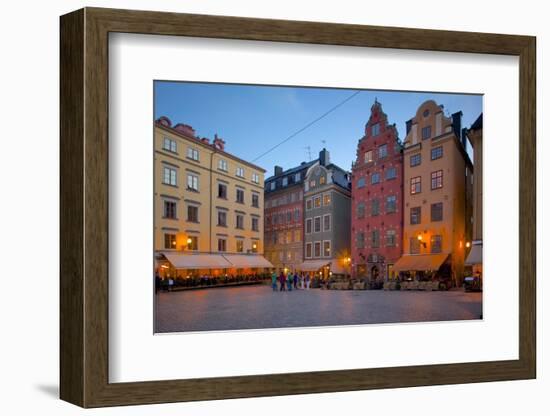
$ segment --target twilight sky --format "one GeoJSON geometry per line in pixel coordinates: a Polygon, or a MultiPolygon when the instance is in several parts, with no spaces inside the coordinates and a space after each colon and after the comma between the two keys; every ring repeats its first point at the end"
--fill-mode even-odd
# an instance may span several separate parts
{"type": "Polygon", "coordinates": [[[371,106],[376,98],[382,105],[383,111],[387,114],[389,123],[396,124],[401,142],[405,137],[405,122],[414,116],[418,107],[427,99],[434,99],[437,104],[443,104],[446,116],[460,110],[463,114],[463,127],[469,127],[482,111],[482,95],[471,95],[363,90],[330,113],[304,130],[276,149],[258,159],[258,157],[278,143],[284,140],[351,96],[358,90],[346,89],[288,87],[155,81],[154,85],[155,99],[155,119],[163,115],[167,116],[173,124],[182,123],[191,125],[199,136],[212,139],[215,133],[226,141],[226,151],[262,167],[267,170],[266,177],[272,175],[274,165],[281,165],[285,170],[309,160],[308,145],[311,150],[311,159],[317,158],[320,150],[325,147],[329,150],[332,162],[347,170],[351,170],[351,162],[355,159],[357,142],[364,135],[364,127],[369,118],[371,106]]]}

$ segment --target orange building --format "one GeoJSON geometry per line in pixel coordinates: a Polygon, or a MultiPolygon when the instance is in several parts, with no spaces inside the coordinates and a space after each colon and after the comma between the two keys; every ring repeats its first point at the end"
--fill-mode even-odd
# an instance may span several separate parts
{"type": "Polygon", "coordinates": [[[462,282],[464,275],[464,263],[471,244],[473,167],[466,150],[465,141],[461,126],[462,112],[455,113],[450,117],[446,117],[443,112],[443,107],[430,100],[421,105],[412,119],[407,122],[407,133],[404,143],[404,210],[403,255],[394,266],[394,271],[399,272],[402,278],[412,278],[416,280],[444,280],[459,286],[462,282]]]}

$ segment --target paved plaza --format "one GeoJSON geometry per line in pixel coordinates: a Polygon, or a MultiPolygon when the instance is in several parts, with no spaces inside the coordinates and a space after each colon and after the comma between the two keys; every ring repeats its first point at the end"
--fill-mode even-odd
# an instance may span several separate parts
{"type": "Polygon", "coordinates": [[[344,291],[313,289],[309,290],[294,290],[290,292],[273,292],[268,285],[244,287],[209,289],[161,293],[156,295],[156,332],[174,332],[297,327],[335,325],[435,321],[479,319],[482,313],[482,293],[465,293],[460,290],[443,292],[405,291],[344,291]]]}

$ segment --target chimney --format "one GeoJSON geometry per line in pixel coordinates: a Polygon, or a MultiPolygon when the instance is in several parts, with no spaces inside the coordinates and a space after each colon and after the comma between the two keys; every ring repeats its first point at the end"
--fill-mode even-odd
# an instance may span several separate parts
{"type": "Polygon", "coordinates": [[[320,165],[325,166],[327,166],[329,163],[330,165],[330,155],[328,151],[324,148],[320,151],[319,156],[319,161],[320,165]]]}
{"type": "Polygon", "coordinates": [[[278,176],[282,174],[283,172],[283,168],[280,166],[276,165],[274,168],[274,176],[278,176]]]}
{"type": "Polygon", "coordinates": [[[189,125],[183,124],[184,123],[179,123],[174,126],[174,129],[183,134],[189,137],[196,138],[196,133],[194,129],[189,125]]]}
{"type": "Polygon", "coordinates": [[[406,122],[406,135],[408,135],[411,129],[412,125],[412,119],[411,119],[407,121],[406,122]]]}
{"type": "Polygon", "coordinates": [[[215,148],[219,150],[224,151],[225,141],[216,134],[215,134],[214,138],[213,143],[212,143],[215,148]]]}
{"type": "Polygon", "coordinates": [[[461,140],[462,122],[462,114],[464,114],[460,111],[456,112],[457,113],[452,114],[452,127],[455,134],[458,139],[461,140]]]}

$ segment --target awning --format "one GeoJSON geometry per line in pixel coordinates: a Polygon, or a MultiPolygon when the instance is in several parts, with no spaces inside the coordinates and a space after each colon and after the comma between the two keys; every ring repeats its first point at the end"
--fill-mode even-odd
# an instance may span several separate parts
{"type": "Polygon", "coordinates": [[[332,260],[330,264],[330,269],[332,273],[337,274],[347,274],[350,272],[337,260],[332,260]]]}
{"type": "Polygon", "coordinates": [[[231,268],[232,264],[221,255],[213,254],[193,254],[171,253],[167,252],[163,254],[175,269],[208,269],[231,268]]]}
{"type": "Polygon", "coordinates": [[[469,254],[466,260],[465,264],[468,265],[482,264],[482,245],[480,244],[478,245],[473,245],[469,254]]]}
{"type": "Polygon", "coordinates": [[[303,271],[316,271],[320,269],[325,266],[329,265],[331,263],[330,260],[308,260],[297,266],[297,269],[303,271]]]}
{"type": "Polygon", "coordinates": [[[445,261],[448,258],[449,254],[431,254],[427,255],[405,255],[400,258],[393,266],[393,271],[397,272],[406,271],[434,271],[438,270],[445,261]]]}
{"type": "Polygon", "coordinates": [[[235,268],[273,268],[274,266],[266,259],[260,255],[248,255],[228,254],[224,254],[223,257],[235,268]]]}

